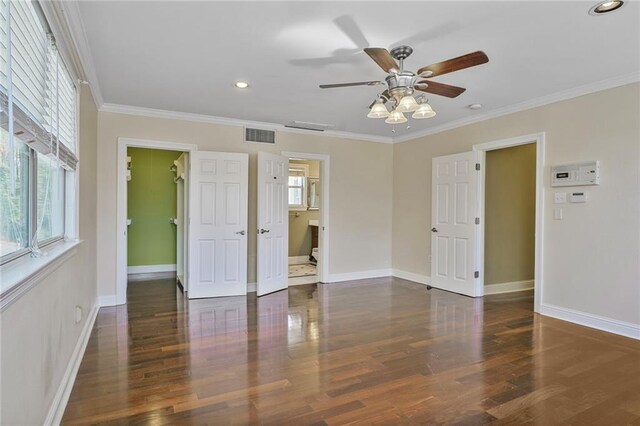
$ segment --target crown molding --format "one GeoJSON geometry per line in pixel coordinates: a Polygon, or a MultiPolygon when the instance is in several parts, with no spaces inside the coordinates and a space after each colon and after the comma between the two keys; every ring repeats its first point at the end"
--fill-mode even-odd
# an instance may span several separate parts
{"type": "Polygon", "coordinates": [[[97,109],[100,109],[104,102],[98,82],[97,75],[88,42],[84,25],[79,8],[79,2],[71,1],[53,1],[50,0],[41,2],[42,7],[52,28],[59,45],[62,39],[64,48],[63,55],[73,66],[76,76],[82,83],[86,81],[88,84],[94,100],[97,109]]]}
{"type": "Polygon", "coordinates": [[[640,73],[636,72],[603,80],[530,100],[497,109],[481,114],[447,123],[431,128],[401,136],[393,138],[393,143],[402,143],[471,124],[526,110],[569,99],[640,81],[640,73]]]}
{"type": "Polygon", "coordinates": [[[99,109],[100,112],[114,113],[155,118],[171,119],[195,122],[233,126],[240,127],[251,127],[282,132],[321,136],[357,140],[370,142],[392,144],[394,139],[387,137],[332,130],[321,131],[323,132],[290,128],[280,124],[221,117],[208,115],[156,109],[124,105],[105,103],[99,109]]]}

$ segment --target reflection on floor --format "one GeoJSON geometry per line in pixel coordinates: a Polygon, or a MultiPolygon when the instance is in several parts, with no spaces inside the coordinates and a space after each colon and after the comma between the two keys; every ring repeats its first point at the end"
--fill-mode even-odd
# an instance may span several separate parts
{"type": "Polygon", "coordinates": [[[315,264],[309,263],[303,264],[295,264],[289,265],[289,278],[310,276],[317,275],[317,268],[315,264]]]}
{"type": "Polygon", "coordinates": [[[172,279],[129,284],[127,305],[100,309],[65,412],[64,424],[271,424],[276,425],[401,424],[558,424],[591,425],[640,424],[640,342],[532,313],[533,293],[525,292],[470,298],[390,277],[343,283],[299,286],[257,298],[255,293],[237,297],[185,300],[172,279]]]}

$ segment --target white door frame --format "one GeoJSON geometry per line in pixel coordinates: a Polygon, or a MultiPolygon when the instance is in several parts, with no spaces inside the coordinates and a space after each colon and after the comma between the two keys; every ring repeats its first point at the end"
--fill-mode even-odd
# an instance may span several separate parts
{"type": "MultiPolygon", "coordinates": [[[[150,140],[118,137],[117,166],[117,222],[116,253],[116,299],[115,304],[119,305],[127,303],[127,187],[127,181],[126,177],[127,167],[127,149],[131,147],[166,150],[187,152],[198,151],[197,145],[172,142],[150,140]]],[[[188,169],[186,172],[188,177],[188,169]]]]}
{"type": "Polygon", "coordinates": [[[321,193],[320,219],[318,235],[318,241],[320,257],[319,282],[328,282],[329,278],[329,239],[330,229],[329,224],[330,216],[329,212],[330,208],[330,155],[326,154],[308,153],[299,152],[283,151],[281,155],[290,159],[313,160],[320,161],[321,165],[321,173],[320,177],[322,194],[321,193]]]}
{"type": "Polygon", "coordinates": [[[535,219],[535,250],[534,273],[534,312],[540,312],[543,290],[543,244],[544,208],[544,174],[545,166],[544,162],[545,132],[537,133],[473,145],[472,149],[476,152],[477,160],[481,165],[478,192],[478,210],[480,221],[477,232],[477,257],[479,276],[479,285],[484,295],[484,244],[485,222],[485,180],[486,166],[485,158],[488,151],[535,143],[536,147],[536,196],[535,219]]]}

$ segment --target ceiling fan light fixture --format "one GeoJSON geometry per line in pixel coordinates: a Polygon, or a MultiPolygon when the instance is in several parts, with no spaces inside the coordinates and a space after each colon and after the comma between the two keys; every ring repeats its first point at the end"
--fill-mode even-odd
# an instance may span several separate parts
{"type": "Polygon", "coordinates": [[[368,114],[367,115],[368,118],[385,118],[389,117],[390,114],[385,105],[381,100],[377,100],[371,108],[368,114]]]}
{"type": "Polygon", "coordinates": [[[388,118],[386,118],[385,123],[390,124],[401,124],[407,122],[407,118],[405,117],[403,113],[396,108],[396,109],[391,112],[388,118]]]}
{"type": "Polygon", "coordinates": [[[412,114],[412,118],[417,119],[422,119],[434,117],[437,114],[427,102],[420,104],[418,109],[412,114]]]}
{"type": "Polygon", "coordinates": [[[401,99],[396,108],[396,110],[403,113],[406,112],[413,112],[418,110],[419,106],[417,102],[414,97],[410,95],[406,95],[401,99]]]}

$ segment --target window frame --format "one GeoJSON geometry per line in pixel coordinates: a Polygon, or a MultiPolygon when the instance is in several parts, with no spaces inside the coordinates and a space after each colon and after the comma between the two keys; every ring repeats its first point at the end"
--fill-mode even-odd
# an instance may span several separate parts
{"type": "MultiPolygon", "coordinates": [[[[304,175],[303,177],[302,194],[302,205],[295,204],[291,204],[288,198],[288,209],[291,211],[308,211],[307,189],[308,185],[309,167],[307,164],[290,163],[288,170],[288,177],[287,181],[288,187],[287,189],[291,188],[300,188],[300,186],[289,186],[289,179],[291,176],[291,171],[294,170],[299,172],[302,171],[304,175]]],[[[289,197],[289,191],[287,190],[287,197],[289,197]]]]}
{"type": "MultiPolygon", "coordinates": [[[[28,150],[28,192],[27,196],[28,226],[27,232],[28,242],[26,247],[20,249],[0,257],[0,269],[13,268],[13,264],[22,269],[19,265],[25,262],[30,262],[27,255],[34,257],[40,257],[35,248],[56,252],[58,246],[65,247],[68,240],[73,245],[78,243],[79,231],[78,213],[79,205],[79,192],[80,148],[79,144],[80,138],[80,88],[77,71],[73,66],[69,66],[66,46],[56,43],[55,49],[58,63],[67,74],[73,90],[72,100],[73,104],[73,139],[70,147],[57,136],[55,142],[59,147],[61,162],[58,166],[63,174],[62,181],[54,183],[62,190],[62,233],[37,241],[38,219],[37,199],[38,195],[38,150],[21,140],[18,142],[25,144],[28,150]],[[69,151],[75,159],[75,163],[68,163],[69,159],[62,156],[69,151]]],[[[36,0],[34,6],[39,17],[44,20],[45,26],[55,40],[55,34],[59,34],[58,27],[52,27],[51,23],[58,24],[56,20],[50,21],[51,11],[50,5],[36,0]]],[[[25,109],[14,98],[12,102],[20,108],[25,109]]],[[[13,84],[7,75],[7,85],[13,84]]],[[[52,152],[48,157],[52,158],[57,155],[52,152]]],[[[47,126],[43,122],[39,126],[47,126]]],[[[31,115],[26,109],[26,114],[31,115]]],[[[62,41],[68,41],[64,37],[62,41]]]]}

